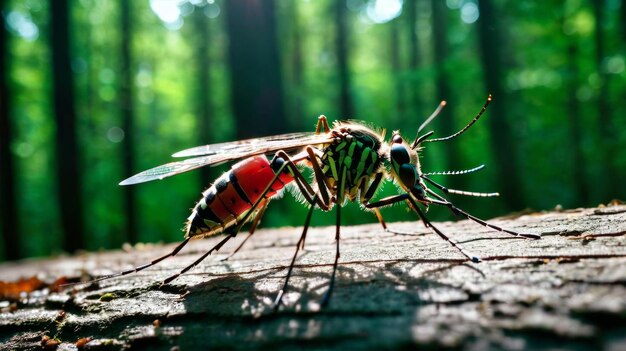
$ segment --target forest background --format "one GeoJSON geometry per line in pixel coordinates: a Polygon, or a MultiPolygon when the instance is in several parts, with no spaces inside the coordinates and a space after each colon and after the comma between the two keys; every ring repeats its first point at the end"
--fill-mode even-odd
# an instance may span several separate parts
{"type": "MultiPolygon", "coordinates": [[[[464,209],[487,218],[515,211],[591,206],[626,197],[626,103],[626,0],[505,1],[493,0],[269,0],[208,1],[0,0],[0,220],[1,224],[0,261],[84,250],[119,248],[125,242],[181,241],[183,222],[202,191],[229,166],[201,169],[161,181],[121,188],[117,182],[140,171],[171,161],[170,154],[192,146],[297,131],[312,131],[320,113],[332,119],[358,119],[388,131],[399,130],[409,139],[442,99],[449,104],[428,129],[443,137],[460,129],[474,117],[491,92],[495,98],[484,117],[457,141],[429,145],[421,154],[424,171],[459,170],[486,164],[486,169],[474,174],[436,178],[450,187],[474,191],[501,192],[500,198],[450,198],[464,209]]],[[[261,226],[297,226],[302,224],[306,209],[289,194],[271,204],[261,226]]],[[[343,214],[343,225],[376,221],[374,216],[351,204],[343,214]]],[[[387,220],[417,220],[403,205],[382,211],[387,220]]],[[[333,224],[334,215],[315,213],[313,225],[333,224]]],[[[428,215],[433,220],[451,219],[445,210],[432,208],[428,215]]],[[[390,183],[379,196],[398,191],[390,183]]]]}

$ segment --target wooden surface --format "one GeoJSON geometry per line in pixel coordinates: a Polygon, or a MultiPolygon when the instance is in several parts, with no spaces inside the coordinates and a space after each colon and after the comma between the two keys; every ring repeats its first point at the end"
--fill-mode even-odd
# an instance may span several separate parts
{"type": "MultiPolygon", "coordinates": [[[[273,349],[412,349],[416,348],[509,349],[626,349],[626,206],[608,207],[533,214],[495,219],[489,222],[522,232],[542,234],[542,240],[514,239],[467,221],[435,223],[443,231],[460,242],[462,246],[483,258],[482,263],[469,263],[449,245],[419,223],[392,223],[391,228],[415,233],[407,236],[383,232],[378,224],[342,228],[341,257],[335,292],[329,306],[320,310],[319,301],[327,288],[334,258],[334,227],[310,229],[304,254],[300,255],[284,305],[277,313],[272,312],[272,303],[282,283],[301,228],[259,230],[237,255],[227,261],[220,261],[245,237],[241,235],[189,273],[163,287],[158,282],[190,263],[223,237],[194,241],[179,254],[146,271],[56,293],[41,289],[21,298],[19,302],[3,302],[0,317],[0,344],[3,349],[40,349],[43,335],[60,342],[59,349],[76,349],[75,341],[87,337],[94,338],[84,348],[97,350],[136,349],[273,349]]],[[[130,249],[0,265],[0,281],[12,281],[35,275],[48,283],[62,277],[101,276],[144,263],[171,250],[174,245],[147,245],[130,249]]]]}

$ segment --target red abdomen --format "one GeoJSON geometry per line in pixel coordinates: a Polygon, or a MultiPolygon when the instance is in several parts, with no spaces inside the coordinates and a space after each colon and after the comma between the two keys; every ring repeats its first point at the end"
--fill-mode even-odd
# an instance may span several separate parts
{"type": "Polygon", "coordinates": [[[255,203],[272,197],[293,179],[290,174],[283,173],[273,183],[263,198],[260,197],[276,175],[267,157],[261,155],[248,158],[233,165],[231,169],[218,178],[213,185],[203,192],[203,198],[197,203],[188,219],[185,236],[208,235],[219,233],[232,226],[238,224],[240,219],[248,212],[255,203]]]}

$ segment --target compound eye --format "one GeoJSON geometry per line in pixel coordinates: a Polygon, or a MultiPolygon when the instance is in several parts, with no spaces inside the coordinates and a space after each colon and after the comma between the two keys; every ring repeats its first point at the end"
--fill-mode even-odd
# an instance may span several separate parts
{"type": "Polygon", "coordinates": [[[390,155],[391,159],[397,164],[406,164],[410,163],[410,157],[409,153],[407,149],[403,144],[395,143],[391,146],[390,155]]]}
{"type": "Polygon", "coordinates": [[[415,169],[416,168],[409,164],[404,164],[402,165],[401,165],[398,171],[398,175],[400,179],[401,182],[408,187],[412,187],[416,184],[417,176],[415,169]]]}

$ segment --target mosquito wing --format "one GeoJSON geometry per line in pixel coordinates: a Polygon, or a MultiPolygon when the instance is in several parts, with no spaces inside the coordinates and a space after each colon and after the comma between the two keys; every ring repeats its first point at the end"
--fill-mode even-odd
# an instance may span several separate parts
{"type": "Polygon", "coordinates": [[[305,145],[322,143],[328,141],[328,136],[325,134],[316,134],[313,132],[306,132],[302,133],[291,133],[267,137],[248,139],[237,141],[213,144],[195,147],[177,152],[171,156],[176,157],[187,157],[219,154],[224,153],[248,153],[261,151],[257,153],[266,153],[282,149],[285,150],[305,145]]]}
{"type": "Polygon", "coordinates": [[[227,162],[262,154],[272,153],[278,150],[283,150],[287,152],[306,146],[324,144],[331,141],[328,135],[324,134],[323,135],[311,133],[294,133],[264,138],[250,139],[246,140],[215,144],[203,146],[182,151],[173,155],[180,156],[205,155],[180,161],[169,163],[144,171],[122,181],[119,185],[128,185],[158,180],[206,166],[214,166],[227,162]]]}

